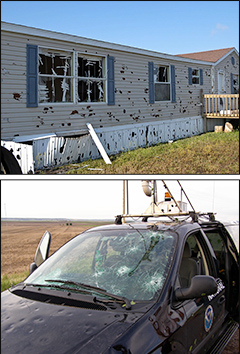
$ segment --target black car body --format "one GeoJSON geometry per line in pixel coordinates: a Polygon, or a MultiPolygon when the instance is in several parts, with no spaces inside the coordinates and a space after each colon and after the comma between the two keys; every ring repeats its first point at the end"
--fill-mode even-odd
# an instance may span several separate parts
{"type": "Polygon", "coordinates": [[[195,221],[149,222],[109,225],[91,229],[77,236],[62,247],[44,262],[23,282],[2,293],[2,353],[52,353],[113,354],[124,353],[128,354],[167,353],[220,353],[238,327],[239,279],[238,251],[229,233],[223,224],[210,218],[205,221],[195,221]],[[82,254],[79,260],[76,256],[78,242],[82,243],[82,254]],[[82,271],[75,271],[79,266],[82,271]]]}

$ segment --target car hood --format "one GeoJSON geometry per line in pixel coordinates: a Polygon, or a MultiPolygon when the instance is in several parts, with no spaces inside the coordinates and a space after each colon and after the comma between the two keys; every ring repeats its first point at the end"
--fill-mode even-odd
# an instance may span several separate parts
{"type": "Polygon", "coordinates": [[[1,307],[2,321],[1,327],[2,331],[2,345],[1,349],[4,354],[13,353],[35,353],[37,354],[50,352],[63,353],[82,353],[86,354],[101,353],[113,344],[115,340],[121,336],[140,316],[130,311],[104,310],[97,310],[89,308],[67,306],[37,301],[19,296],[14,294],[9,291],[2,292],[2,303],[1,307]]]}

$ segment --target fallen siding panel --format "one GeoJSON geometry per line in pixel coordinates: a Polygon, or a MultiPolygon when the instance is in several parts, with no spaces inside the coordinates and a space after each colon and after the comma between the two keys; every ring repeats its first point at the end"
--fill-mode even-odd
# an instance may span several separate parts
{"type": "Polygon", "coordinates": [[[87,126],[92,137],[96,145],[104,160],[106,164],[111,164],[111,162],[107,154],[100,141],[91,124],[89,123],[87,123],[87,126]]]}

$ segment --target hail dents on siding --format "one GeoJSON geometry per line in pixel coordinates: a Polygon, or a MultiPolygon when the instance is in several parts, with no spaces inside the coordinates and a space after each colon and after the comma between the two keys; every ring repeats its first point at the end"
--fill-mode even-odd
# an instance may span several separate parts
{"type": "Polygon", "coordinates": [[[77,110],[73,110],[70,114],[71,115],[78,114],[78,111],[77,110]]]}
{"type": "Polygon", "coordinates": [[[17,93],[13,93],[13,98],[16,100],[20,101],[21,97],[22,99],[21,94],[17,93]]]}
{"type": "Polygon", "coordinates": [[[66,139],[63,139],[63,145],[60,147],[59,152],[62,154],[64,152],[64,148],[66,143],[66,139]]]}
{"type": "MultiPolygon", "coordinates": [[[[39,123],[42,125],[44,125],[44,119],[39,116],[36,118],[39,119],[39,123]]],[[[39,125],[36,126],[39,127],[39,125]]]]}

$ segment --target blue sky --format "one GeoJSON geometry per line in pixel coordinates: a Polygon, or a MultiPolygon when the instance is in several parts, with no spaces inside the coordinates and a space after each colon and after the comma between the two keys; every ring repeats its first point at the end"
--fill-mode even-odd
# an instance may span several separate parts
{"type": "Polygon", "coordinates": [[[239,52],[239,1],[234,1],[1,1],[1,20],[8,22],[40,28],[90,38],[171,54],[176,54],[235,47],[239,52]]]}

